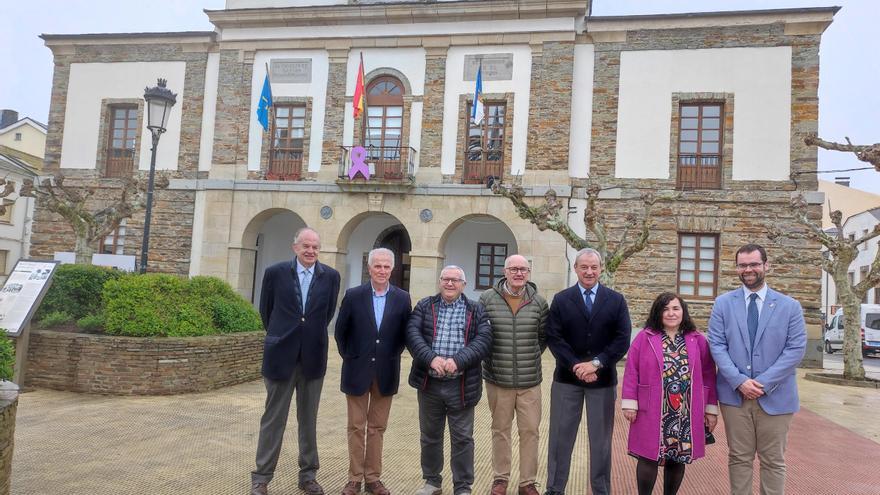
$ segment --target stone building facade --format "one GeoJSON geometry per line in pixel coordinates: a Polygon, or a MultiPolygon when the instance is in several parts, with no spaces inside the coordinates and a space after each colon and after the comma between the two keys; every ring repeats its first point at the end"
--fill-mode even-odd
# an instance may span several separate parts
{"type": "MultiPolygon", "coordinates": [[[[550,186],[569,207],[571,227],[583,233],[584,186],[589,182],[601,185],[600,208],[615,240],[624,231],[628,213],[640,210],[642,192],[675,197],[657,203],[648,248],[623,264],[615,283],[631,302],[634,324],[639,327],[654,296],[665,289],[684,293],[702,327],[716,295],[737,286],[732,253],[746,241],[768,245],[774,265],[771,284],[801,300],[807,314],[811,342],[821,341],[819,267],[777,263],[767,227],[800,228],[786,212],[791,196],[805,192],[816,220],[822,215],[815,177],[807,174],[817,167],[815,150],[804,145],[803,136],[817,130],[820,38],[837,8],[823,8],[613,17],[591,16],[588,1],[493,0],[382,2],[283,0],[228,0],[226,9],[206,12],[216,31],[119,35],[43,35],[56,60],[45,169],[100,189],[97,200],[110,198],[118,186],[101,163],[117,131],[131,135],[133,169],[148,169],[141,88],[162,76],[179,96],[156,165],[172,177],[170,188],[157,192],[151,235],[150,270],[220,276],[247,298],[258,299],[262,272],[269,263],[289,258],[293,231],[307,225],[322,235],[322,260],[340,270],[346,287],[363,280],[364,253],[375,246],[390,246],[398,255],[397,282],[418,298],[434,292],[439,268],[452,262],[465,268],[471,296],[495,279],[502,256],[518,252],[531,260],[534,280],[547,296],[573,283],[572,252],[555,232],[542,232],[518,216],[509,202],[485,188],[489,176],[522,184],[536,204],[550,186]],[[268,132],[258,124],[255,109],[268,71],[275,103],[268,132]],[[352,102],[360,60],[364,61],[368,96],[366,117],[353,118],[352,102]],[[468,120],[478,67],[482,72],[487,119],[479,126],[468,120]],[[370,180],[347,178],[355,146],[364,146],[373,175],[370,180]],[[134,131],[109,116],[121,108],[138,123],[134,131]]],[[[74,239],[63,222],[46,212],[37,212],[32,255],[46,257],[71,248],[74,239]]],[[[126,254],[139,255],[141,214],[129,220],[121,246],[126,254]]],[[[812,345],[806,363],[819,363],[822,355],[812,345]]]]}

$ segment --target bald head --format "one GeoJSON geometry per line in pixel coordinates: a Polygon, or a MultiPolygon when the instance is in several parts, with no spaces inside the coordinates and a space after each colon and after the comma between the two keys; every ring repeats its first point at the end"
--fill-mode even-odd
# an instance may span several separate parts
{"type": "Polygon", "coordinates": [[[528,282],[530,278],[530,265],[527,259],[523,256],[515,254],[508,257],[505,261],[505,276],[508,289],[514,292],[519,292],[528,282]]]}

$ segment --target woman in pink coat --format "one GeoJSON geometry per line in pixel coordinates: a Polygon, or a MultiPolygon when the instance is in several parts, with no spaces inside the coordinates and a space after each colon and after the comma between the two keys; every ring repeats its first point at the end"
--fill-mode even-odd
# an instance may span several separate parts
{"type": "Polygon", "coordinates": [[[635,337],[628,354],[622,388],[622,407],[625,418],[629,421],[628,452],[637,458],[637,482],[639,495],[650,495],[656,481],[659,464],[664,466],[663,495],[675,495],[682,482],[686,464],[704,456],[706,430],[711,431],[716,427],[718,410],[715,386],[716,374],[714,362],[711,357],[706,337],[697,331],[689,315],[686,303],[676,294],[664,292],[654,301],[644,329],[635,337]]]}

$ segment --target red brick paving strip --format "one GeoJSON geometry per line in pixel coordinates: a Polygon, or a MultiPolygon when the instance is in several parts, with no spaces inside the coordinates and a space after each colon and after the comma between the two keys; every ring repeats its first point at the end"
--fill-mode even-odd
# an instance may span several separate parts
{"type": "MultiPolygon", "coordinates": [[[[804,408],[794,416],[790,432],[786,458],[787,466],[786,493],[792,495],[880,495],[880,445],[830,421],[804,408]]],[[[679,495],[711,495],[728,493],[727,446],[722,420],[715,432],[716,444],[707,446],[707,456],[688,466],[679,495]]],[[[615,416],[615,429],[613,441],[613,492],[620,494],[636,494],[635,470],[636,460],[626,454],[626,440],[629,428],[621,413],[615,416]]],[[[758,493],[759,463],[755,462],[754,493],[758,493]]],[[[655,484],[654,494],[662,494],[662,473],[655,484]]],[[[880,413],[875,419],[880,420],[880,413]]]]}

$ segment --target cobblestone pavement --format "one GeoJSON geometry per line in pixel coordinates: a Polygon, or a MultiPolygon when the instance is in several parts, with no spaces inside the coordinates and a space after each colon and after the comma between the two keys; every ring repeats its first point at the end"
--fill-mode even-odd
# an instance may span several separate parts
{"type": "MultiPolygon", "coordinates": [[[[258,422],[266,395],[261,381],[256,381],[203,394],[157,397],[108,397],[42,390],[22,394],[18,409],[12,482],[12,495],[193,494],[248,494],[250,471],[253,467],[258,422]]],[[[788,494],[876,495],[880,490],[880,391],[828,385],[800,380],[803,408],[793,421],[788,452],[788,494]]],[[[410,494],[421,486],[416,398],[404,377],[393,407],[386,437],[383,480],[394,494],[410,494]]],[[[318,427],[321,468],[317,477],[329,495],[337,495],[346,481],[345,401],[338,388],[340,361],[332,348],[328,374],[325,380],[318,427]]],[[[717,432],[718,444],[708,447],[708,456],[689,467],[681,495],[716,494],[727,492],[726,446],[723,432],[717,432]]],[[[491,483],[489,411],[485,399],[476,408],[476,492],[487,494],[491,483]]],[[[297,494],[296,425],[292,414],[280,462],[270,490],[271,495],[297,494]]],[[[614,485],[616,494],[636,494],[634,478],[635,461],[625,454],[627,426],[618,413],[614,439],[614,485]]],[[[571,479],[567,491],[570,495],[588,493],[586,428],[582,425],[576,446],[571,479]]],[[[539,480],[545,480],[550,382],[553,362],[549,352],[546,356],[539,480]]],[[[451,495],[451,482],[444,482],[444,495],[451,495]]],[[[513,481],[518,476],[514,454],[513,481]]],[[[404,362],[404,375],[409,369],[408,357],[404,362]]],[[[452,480],[447,467],[443,480],[452,480]]]]}

